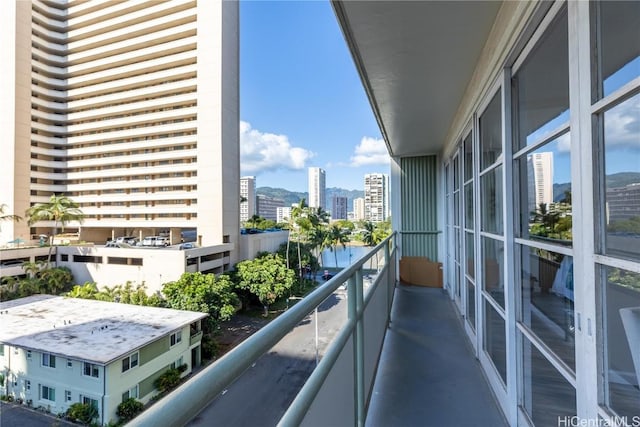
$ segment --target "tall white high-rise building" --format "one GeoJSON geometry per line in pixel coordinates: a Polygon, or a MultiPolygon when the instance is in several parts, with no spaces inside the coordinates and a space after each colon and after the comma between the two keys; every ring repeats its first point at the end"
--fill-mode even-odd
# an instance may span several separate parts
{"type": "Polygon", "coordinates": [[[365,214],[364,212],[365,220],[373,222],[378,222],[385,221],[389,215],[389,182],[388,175],[379,173],[365,174],[365,208],[365,214]]]}
{"type": "Polygon", "coordinates": [[[256,181],[255,176],[246,176],[240,178],[240,195],[241,199],[240,206],[240,222],[244,222],[246,221],[257,213],[256,194],[256,181]]]}
{"type": "Polygon", "coordinates": [[[543,203],[548,206],[554,201],[553,196],[553,152],[539,152],[530,154],[527,159],[529,163],[529,195],[530,211],[534,211],[543,203]]]}
{"type": "Polygon", "coordinates": [[[326,200],[325,192],[326,188],[325,179],[325,171],[318,167],[310,167],[308,170],[308,182],[309,196],[308,205],[311,207],[321,207],[326,210],[326,200]]]}
{"type": "MultiPolygon", "coordinates": [[[[0,171],[3,203],[8,205],[10,213],[21,215],[32,205],[47,201],[52,194],[65,194],[78,203],[86,216],[82,224],[69,223],[66,230],[79,232],[81,240],[102,241],[117,235],[150,235],[169,230],[172,240],[179,240],[181,228],[195,228],[203,245],[236,242],[239,228],[239,191],[238,3],[218,0],[202,1],[179,0],[163,1],[7,1],[3,3],[0,31],[2,41],[0,125],[3,130],[0,146],[5,161],[0,171]]],[[[3,224],[0,238],[2,242],[49,232],[54,224],[40,221],[31,228],[23,221],[3,224]]]]}
{"type": "Polygon", "coordinates": [[[332,199],[332,205],[331,218],[334,220],[347,219],[347,204],[348,200],[347,197],[339,196],[334,196],[332,199]]]}
{"type": "Polygon", "coordinates": [[[354,220],[358,221],[366,219],[365,218],[365,199],[363,198],[355,198],[353,201],[353,212],[354,220]]]}

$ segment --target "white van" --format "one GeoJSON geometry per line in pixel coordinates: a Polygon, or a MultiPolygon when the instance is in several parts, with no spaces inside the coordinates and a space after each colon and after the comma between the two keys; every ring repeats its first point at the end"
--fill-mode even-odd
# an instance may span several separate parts
{"type": "Polygon", "coordinates": [[[160,246],[164,247],[169,245],[169,241],[170,240],[165,237],[157,236],[147,236],[143,238],[142,243],[143,246],[160,246]]]}
{"type": "Polygon", "coordinates": [[[134,236],[118,236],[120,237],[116,237],[115,242],[120,244],[123,243],[131,245],[135,245],[137,241],[137,238],[134,236]]]}

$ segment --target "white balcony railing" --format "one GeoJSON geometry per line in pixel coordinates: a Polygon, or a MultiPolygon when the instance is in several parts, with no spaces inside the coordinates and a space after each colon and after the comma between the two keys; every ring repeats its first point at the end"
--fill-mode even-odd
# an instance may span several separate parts
{"type": "Polygon", "coordinates": [[[279,422],[281,426],[318,425],[364,425],[365,414],[386,329],[388,325],[396,279],[395,234],[385,240],[360,259],[328,281],[217,361],[199,373],[130,422],[127,426],[172,426],[185,425],[206,407],[244,372],[266,353],[343,284],[347,283],[348,316],[316,367],[279,422]],[[363,276],[366,264],[380,251],[384,251],[384,264],[366,291],[363,276]]]}

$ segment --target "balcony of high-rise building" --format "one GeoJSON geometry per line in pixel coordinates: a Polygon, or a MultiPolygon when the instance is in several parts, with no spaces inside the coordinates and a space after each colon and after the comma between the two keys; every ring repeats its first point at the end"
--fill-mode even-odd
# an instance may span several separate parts
{"type": "Polygon", "coordinates": [[[535,1],[403,2],[334,0],[333,7],[392,159],[389,203],[394,234],[272,322],[133,420],[130,425],[231,425],[510,426],[632,425],[640,419],[640,238],[638,205],[622,200],[625,193],[634,198],[640,175],[638,108],[640,101],[640,2],[535,1]],[[553,175],[530,161],[537,153],[553,153],[553,175]],[[548,184],[553,186],[554,208],[531,210],[531,201],[548,200],[548,184]],[[419,271],[403,271],[402,259],[415,261],[419,271]],[[443,289],[437,287],[438,266],[426,260],[442,263],[443,289]],[[301,341],[287,341],[291,330],[302,336],[301,341]],[[546,191],[536,195],[536,183],[546,191]]]}

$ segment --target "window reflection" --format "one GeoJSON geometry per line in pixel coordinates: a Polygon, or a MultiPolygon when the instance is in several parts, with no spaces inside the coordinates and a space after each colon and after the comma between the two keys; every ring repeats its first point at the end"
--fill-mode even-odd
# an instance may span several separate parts
{"type": "Polygon", "coordinates": [[[501,160],[502,150],[502,126],[501,103],[501,92],[499,91],[493,98],[479,119],[480,147],[480,170],[483,170],[497,161],[501,160]]]}
{"type": "Polygon", "coordinates": [[[467,275],[472,278],[475,278],[474,265],[475,256],[474,249],[474,237],[473,233],[465,233],[466,249],[466,257],[467,261],[466,265],[467,271],[467,275]]]}
{"type": "Polygon", "coordinates": [[[535,239],[558,244],[570,244],[572,240],[572,213],[570,135],[567,133],[527,154],[520,157],[517,162],[517,166],[520,177],[520,188],[518,193],[520,200],[520,237],[535,239]]]}
{"type": "Polygon", "coordinates": [[[536,426],[559,426],[559,420],[570,419],[577,414],[575,389],[547,360],[535,347],[531,342],[523,337],[523,400],[522,405],[536,426]]]}
{"type": "Polygon", "coordinates": [[[481,190],[481,208],[482,230],[496,234],[503,235],[503,220],[502,203],[503,199],[502,188],[502,166],[499,166],[492,170],[486,173],[480,178],[481,190]]]}
{"type": "Polygon", "coordinates": [[[472,282],[467,280],[467,317],[470,324],[473,330],[475,330],[476,321],[475,310],[475,287],[472,282]]]}
{"type": "Polygon", "coordinates": [[[601,74],[598,80],[599,87],[595,97],[594,101],[612,93],[640,75],[640,30],[638,26],[638,18],[640,14],[640,2],[634,1],[609,1],[605,2],[592,2],[592,11],[599,13],[600,31],[595,34],[600,35],[598,48],[592,50],[596,54],[600,54],[598,61],[601,74]]]}
{"type": "Polygon", "coordinates": [[[514,147],[516,151],[540,140],[564,123],[568,122],[569,96],[568,38],[567,13],[565,8],[556,18],[539,42],[534,48],[513,78],[513,92],[514,102],[517,106],[515,117],[518,136],[514,141],[514,147]]]}
{"type": "Polygon", "coordinates": [[[639,415],[640,388],[640,274],[611,267],[602,267],[602,280],[606,283],[604,287],[603,320],[605,331],[605,369],[606,383],[608,387],[608,404],[618,415],[631,417],[639,415]]]}
{"type": "Polygon", "coordinates": [[[522,282],[522,322],[530,329],[568,365],[575,370],[575,349],[574,338],[575,334],[574,311],[573,258],[545,250],[521,246],[522,282]]]}
{"type": "Polygon", "coordinates": [[[605,196],[604,217],[606,229],[606,253],[630,259],[640,260],[640,93],[611,109],[604,114],[605,186],[605,196]]]}
{"type": "Polygon", "coordinates": [[[482,237],[482,252],[483,270],[484,288],[499,305],[504,308],[504,284],[503,275],[504,253],[504,244],[500,241],[485,237],[482,237]]]}
{"type": "Polygon", "coordinates": [[[465,205],[465,228],[472,230],[474,229],[474,221],[473,188],[473,182],[465,185],[464,189],[465,205]]]}
{"type": "Polygon", "coordinates": [[[464,149],[464,180],[465,182],[473,178],[473,156],[472,137],[470,132],[465,139],[463,143],[464,149]]]}
{"type": "Polygon", "coordinates": [[[489,302],[485,300],[485,323],[484,348],[490,357],[505,385],[507,380],[506,375],[506,342],[505,321],[498,313],[489,302]]]}

